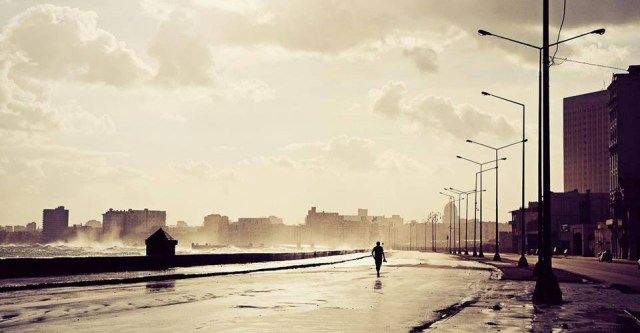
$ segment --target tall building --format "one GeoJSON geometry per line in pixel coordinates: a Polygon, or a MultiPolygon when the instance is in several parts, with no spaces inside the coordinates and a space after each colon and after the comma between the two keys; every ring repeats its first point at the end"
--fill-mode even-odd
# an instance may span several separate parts
{"type": "Polygon", "coordinates": [[[230,225],[228,216],[223,216],[219,214],[211,214],[204,217],[204,230],[211,242],[215,244],[230,244],[230,225]]]}
{"type": "Polygon", "coordinates": [[[576,190],[581,193],[585,193],[589,190],[594,193],[609,193],[609,110],[608,106],[609,100],[609,91],[603,90],[581,95],[564,98],[563,105],[564,187],[565,192],[576,190]]]}
{"type": "Polygon", "coordinates": [[[612,229],[612,249],[614,254],[619,257],[637,259],[640,253],[640,94],[640,65],[629,66],[628,73],[622,74],[614,74],[612,81],[608,88],[610,94],[609,107],[609,123],[610,183],[610,198],[612,206],[612,219],[606,224],[612,229]]]}
{"type": "Polygon", "coordinates": [[[44,242],[50,242],[59,240],[63,239],[68,227],[69,215],[69,211],[62,206],[60,206],[54,209],[44,209],[43,212],[43,234],[42,234],[44,242]]]}
{"type": "Polygon", "coordinates": [[[144,240],[148,235],[146,234],[152,232],[159,228],[166,227],[166,211],[157,211],[146,209],[142,210],[115,210],[111,209],[107,212],[103,214],[103,233],[108,237],[135,238],[144,240]]]}

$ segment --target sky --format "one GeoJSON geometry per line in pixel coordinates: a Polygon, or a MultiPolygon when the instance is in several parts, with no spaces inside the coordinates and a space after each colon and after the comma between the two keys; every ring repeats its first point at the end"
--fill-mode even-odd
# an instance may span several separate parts
{"type": "MultiPolygon", "coordinates": [[[[542,45],[542,1],[332,0],[216,1],[200,0],[0,1],[0,225],[23,225],[34,220],[41,226],[43,209],[64,205],[70,212],[70,225],[98,219],[110,208],[167,210],[167,224],[184,221],[193,226],[201,225],[206,214],[223,214],[231,218],[279,216],[288,224],[302,224],[310,207],[354,216],[359,208],[368,208],[370,216],[399,214],[406,220],[424,221],[431,211],[441,211],[449,199],[438,192],[447,187],[473,191],[478,166],[456,158],[457,154],[482,163],[496,158],[493,150],[465,142],[469,139],[496,147],[522,140],[522,111],[519,106],[481,95],[482,90],[526,104],[526,201],[536,201],[538,51],[477,33],[479,28],[535,45],[542,45]]],[[[585,36],[550,50],[558,57],[622,68],[640,63],[640,0],[567,0],[560,40],[603,27],[607,34],[585,36]]],[[[562,130],[562,98],[605,89],[616,70],[559,61],[550,68],[551,95],[552,191],[563,191],[562,130]]],[[[507,160],[499,164],[499,221],[510,221],[510,212],[521,205],[521,144],[499,151],[507,160]]],[[[485,190],[483,213],[486,219],[495,220],[496,173],[484,173],[485,190]]],[[[556,41],[563,14],[563,1],[551,0],[550,40],[556,41]]]]}

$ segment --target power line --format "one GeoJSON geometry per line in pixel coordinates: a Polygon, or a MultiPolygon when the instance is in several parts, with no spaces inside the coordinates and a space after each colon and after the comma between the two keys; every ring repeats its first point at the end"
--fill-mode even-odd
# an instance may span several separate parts
{"type": "Polygon", "coordinates": [[[575,63],[592,66],[605,68],[619,70],[627,72],[629,70],[610,66],[597,64],[580,61],[570,59],[566,58],[557,58],[563,61],[562,62],[562,63],[557,64],[559,65],[565,62],[570,62],[575,63]]]}
{"type": "Polygon", "coordinates": [[[556,43],[556,48],[554,53],[552,57],[551,56],[550,66],[556,65],[555,64],[555,57],[558,51],[559,47],[559,40],[560,36],[564,23],[566,15],[566,4],[567,4],[566,0],[564,0],[563,7],[563,13],[561,23],[558,31],[556,43]]]}

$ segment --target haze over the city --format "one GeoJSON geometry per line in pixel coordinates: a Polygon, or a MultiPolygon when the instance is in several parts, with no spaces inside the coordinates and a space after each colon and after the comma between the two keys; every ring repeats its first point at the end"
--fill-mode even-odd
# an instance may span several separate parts
{"type": "MultiPolygon", "coordinates": [[[[447,199],[437,192],[446,186],[471,191],[477,166],[455,158],[458,154],[482,162],[494,159],[494,151],[464,142],[469,139],[497,147],[521,140],[521,108],[480,94],[483,90],[524,103],[527,107],[527,201],[536,201],[538,54],[535,50],[476,34],[482,29],[541,46],[541,5],[533,1],[321,1],[54,1],[0,1],[0,225],[42,221],[42,209],[63,205],[70,210],[70,224],[100,218],[109,208],[166,210],[169,225],[180,219],[199,226],[206,214],[218,213],[232,218],[276,215],[289,224],[302,223],[309,207],[355,215],[358,208],[368,208],[372,215],[401,215],[406,221],[425,219],[430,211],[441,211],[447,199]]],[[[565,58],[621,68],[640,63],[640,0],[605,1],[569,1],[560,39],[605,27],[605,35],[589,35],[550,50],[557,58],[551,72],[552,191],[563,191],[562,152],[562,98],[606,88],[616,70],[561,61],[565,58]]],[[[500,222],[509,221],[508,211],[520,207],[521,145],[500,152],[508,160],[500,164],[500,222]]],[[[485,173],[484,214],[494,219],[494,174],[485,173]]],[[[561,1],[553,1],[551,11],[551,33],[555,42],[562,18],[561,1]]]]}

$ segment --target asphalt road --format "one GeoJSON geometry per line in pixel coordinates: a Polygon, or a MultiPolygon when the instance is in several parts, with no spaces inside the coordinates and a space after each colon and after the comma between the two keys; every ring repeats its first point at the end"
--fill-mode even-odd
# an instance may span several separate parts
{"type": "Polygon", "coordinates": [[[552,263],[554,268],[562,269],[582,276],[595,282],[609,284],[623,290],[627,289],[640,294],[640,270],[636,264],[631,263],[613,262],[614,263],[599,262],[597,258],[581,257],[554,257],[552,263]]]}

